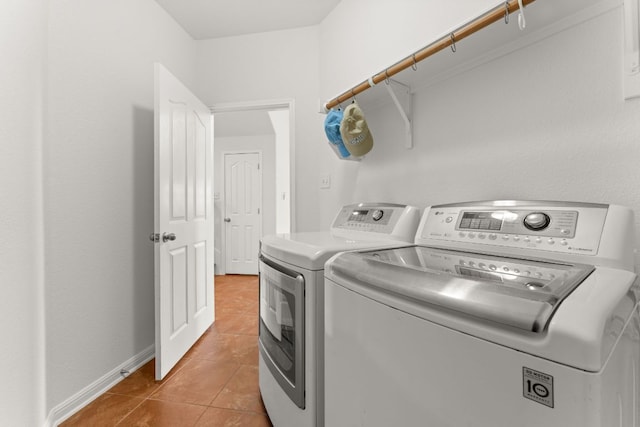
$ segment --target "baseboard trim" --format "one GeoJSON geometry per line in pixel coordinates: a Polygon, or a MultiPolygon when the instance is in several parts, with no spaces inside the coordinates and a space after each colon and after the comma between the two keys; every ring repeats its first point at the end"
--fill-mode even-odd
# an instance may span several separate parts
{"type": "Polygon", "coordinates": [[[147,348],[104,375],[92,383],[51,410],[43,427],[53,427],[57,426],[73,415],[119,382],[124,379],[121,373],[123,369],[131,373],[135,371],[152,359],[155,355],[155,345],[152,345],[147,348]]]}

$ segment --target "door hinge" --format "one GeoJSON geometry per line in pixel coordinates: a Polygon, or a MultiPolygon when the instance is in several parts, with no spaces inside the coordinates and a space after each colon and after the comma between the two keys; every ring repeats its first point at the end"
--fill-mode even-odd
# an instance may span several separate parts
{"type": "Polygon", "coordinates": [[[260,163],[257,164],[257,169],[260,170],[260,163]]]}
{"type": "Polygon", "coordinates": [[[260,210],[261,212],[260,208],[257,208],[257,214],[260,214],[260,210]]]}

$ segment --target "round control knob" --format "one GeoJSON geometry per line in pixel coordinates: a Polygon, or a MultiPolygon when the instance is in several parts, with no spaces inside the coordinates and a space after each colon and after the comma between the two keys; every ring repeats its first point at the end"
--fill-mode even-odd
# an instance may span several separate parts
{"type": "Polygon", "coordinates": [[[548,226],[550,222],[550,218],[547,214],[540,212],[533,212],[526,215],[523,222],[526,228],[535,231],[543,230],[548,226]]]}
{"type": "Polygon", "coordinates": [[[374,210],[372,214],[372,218],[374,221],[378,221],[383,218],[384,212],[381,210],[374,210]]]}

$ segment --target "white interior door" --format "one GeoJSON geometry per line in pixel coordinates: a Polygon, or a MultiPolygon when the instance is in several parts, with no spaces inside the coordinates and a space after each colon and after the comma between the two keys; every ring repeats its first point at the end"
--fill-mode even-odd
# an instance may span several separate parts
{"type": "Polygon", "coordinates": [[[214,228],[212,195],[213,189],[213,118],[208,108],[163,66],[156,64],[155,69],[155,252],[155,318],[156,322],[155,351],[156,380],[162,379],[213,322],[214,318],[213,232],[214,228]]]}
{"type": "Polygon", "coordinates": [[[224,158],[225,172],[225,262],[226,274],[258,274],[258,261],[259,243],[262,227],[261,215],[262,193],[262,175],[260,153],[254,152],[250,153],[227,153],[224,158]]]}

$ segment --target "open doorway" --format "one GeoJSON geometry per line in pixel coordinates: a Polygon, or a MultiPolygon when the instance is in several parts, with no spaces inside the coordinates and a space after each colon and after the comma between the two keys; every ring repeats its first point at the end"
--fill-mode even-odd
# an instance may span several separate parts
{"type": "MultiPolygon", "coordinates": [[[[214,150],[215,166],[214,205],[216,222],[215,239],[215,266],[216,274],[257,274],[258,241],[264,234],[289,233],[294,229],[293,218],[293,174],[291,160],[293,156],[293,101],[279,101],[218,105],[211,107],[214,117],[214,150]],[[234,206],[229,194],[229,184],[234,179],[225,165],[225,159],[234,154],[251,153],[260,152],[259,172],[261,181],[261,188],[256,188],[262,195],[257,206],[253,201],[250,210],[252,214],[259,213],[259,233],[247,229],[247,233],[239,233],[240,216],[230,214],[239,207],[234,206]],[[255,258],[255,272],[251,269],[255,258]],[[234,270],[236,266],[243,266],[238,271],[234,270]],[[233,224],[234,218],[237,224],[233,224]]],[[[247,198],[252,194],[248,187],[247,198]]],[[[250,170],[243,167],[243,174],[250,170]]]]}

